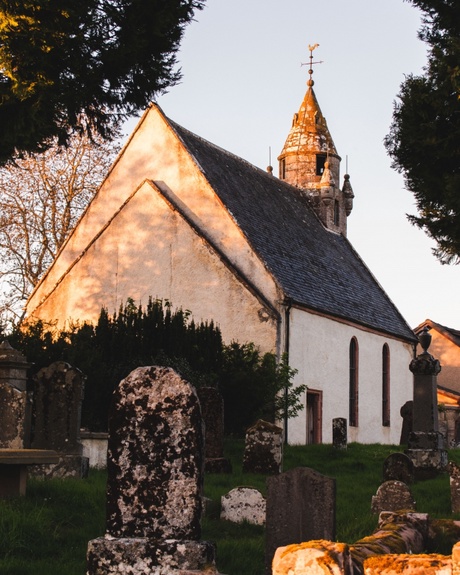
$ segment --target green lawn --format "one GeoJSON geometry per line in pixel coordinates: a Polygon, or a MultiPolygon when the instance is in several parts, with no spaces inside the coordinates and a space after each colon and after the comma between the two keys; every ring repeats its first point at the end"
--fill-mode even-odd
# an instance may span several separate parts
{"type": "MultiPolygon", "coordinates": [[[[5,575],[84,575],[87,541],[104,534],[105,472],[91,471],[88,480],[54,480],[45,482],[29,480],[27,497],[0,501],[0,574],[5,575]]],[[[401,448],[395,446],[350,444],[347,450],[339,451],[328,445],[285,447],[284,470],[300,466],[309,467],[337,480],[337,540],[351,543],[375,529],[377,518],[369,513],[371,500],[382,480],[383,461],[391,453],[401,448]]],[[[217,546],[218,566],[220,572],[229,575],[263,575],[264,528],[251,525],[238,525],[220,521],[220,497],[236,486],[252,486],[266,494],[265,476],[241,473],[244,441],[227,440],[225,446],[226,456],[232,460],[233,471],[231,475],[206,475],[205,480],[205,495],[213,501],[207,506],[207,514],[203,521],[202,539],[215,542],[217,546]]],[[[415,483],[411,489],[417,504],[417,511],[429,513],[431,517],[451,518],[449,480],[447,473],[434,479],[415,483]]],[[[460,464],[460,450],[454,450],[448,453],[450,458],[460,464]]]]}

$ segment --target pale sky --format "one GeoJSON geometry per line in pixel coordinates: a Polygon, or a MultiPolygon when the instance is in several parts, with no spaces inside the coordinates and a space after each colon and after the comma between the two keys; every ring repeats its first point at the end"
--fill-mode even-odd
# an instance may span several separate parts
{"type": "Polygon", "coordinates": [[[308,44],[320,44],[314,53],[315,60],[324,62],[314,67],[315,93],[342,161],[341,182],[345,173],[346,156],[355,198],[353,211],[348,220],[348,237],[354,247],[410,325],[414,327],[427,318],[460,330],[460,307],[455,300],[460,278],[460,266],[442,266],[431,253],[432,242],[406,219],[405,213],[415,213],[413,198],[404,188],[403,178],[392,169],[382,141],[388,132],[395,98],[406,73],[419,74],[426,61],[426,45],[416,37],[421,23],[419,11],[403,0],[224,0],[208,0],[207,5],[187,28],[179,55],[183,81],[157,100],[166,115],[189,130],[264,169],[268,166],[270,149],[274,175],[278,174],[277,159],[289,131],[293,114],[298,110],[306,90],[308,63],[308,44]]]}

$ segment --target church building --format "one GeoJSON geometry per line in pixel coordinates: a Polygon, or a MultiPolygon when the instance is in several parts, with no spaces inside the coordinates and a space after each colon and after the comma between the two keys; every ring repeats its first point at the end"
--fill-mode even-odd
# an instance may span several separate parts
{"type": "Polygon", "coordinates": [[[74,230],[29,299],[26,311],[28,317],[59,321],[61,328],[67,320],[96,321],[102,306],[111,313],[129,298],[145,305],[150,297],[169,300],[173,306],[190,310],[195,320],[214,320],[220,327],[224,341],[254,342],[262,350],[288,354],[289,364],[297,370],[295,383],[308,385],[303,400],[305,409],[287,423],[287,440],[294,444],[332,442],[332,419],[347,418],[349,440],[364,443],[399,443],[402,421],[399,408],[412,397],[412,375],[408,369],[416,342],[413,332],[347,239],[347,219],[352,210],[354,194],[347,174],[340,180],[340,159],[315,95],[311,68],[306,95],[295,116],[279,159],[279,177],[258,168],[194,134],[169,119],[155,103],[147,109],[74,230]]]}

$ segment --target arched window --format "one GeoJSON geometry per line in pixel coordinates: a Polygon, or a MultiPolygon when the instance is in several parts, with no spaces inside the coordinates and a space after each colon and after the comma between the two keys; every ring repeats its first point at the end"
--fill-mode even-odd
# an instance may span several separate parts
{"type": "Polygon", "coordinates": [[[356,427],[358,426],[358,421],[359,407],[358,402],[359,398],[358,371],[358,365],[359,353],[357,340],[354,336],[350,341],[349,356],[349,425],[356,427]]]}
{"type": "Polygon", "coordinates": [[[382,426],[390,426],[390,353],[388,344],[385,343],[382,350],[382,426]]]}

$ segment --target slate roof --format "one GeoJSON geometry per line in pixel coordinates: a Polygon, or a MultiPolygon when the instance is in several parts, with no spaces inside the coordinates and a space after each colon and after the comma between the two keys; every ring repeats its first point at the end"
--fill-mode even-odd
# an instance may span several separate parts
{"type": "Polygon", "coordinates": [[[172,121],[168,120],[179,137],[218,196],[287,297],[295,304],[360,324],[410,341],[414,341],[414,333],[345,237],[325,229],[313,210],[294,187],[192,133],[172,121]]]}

